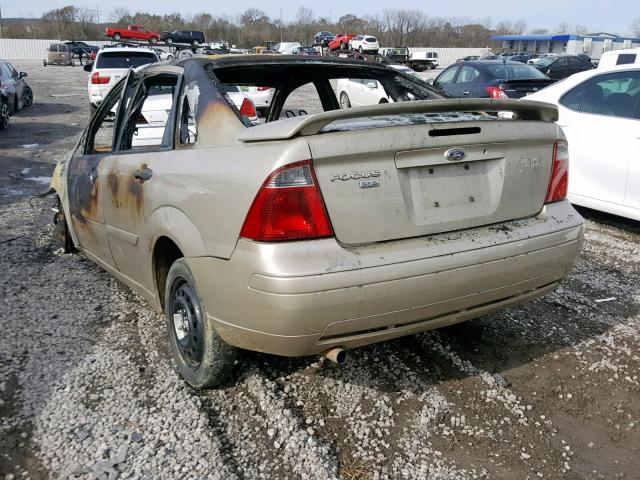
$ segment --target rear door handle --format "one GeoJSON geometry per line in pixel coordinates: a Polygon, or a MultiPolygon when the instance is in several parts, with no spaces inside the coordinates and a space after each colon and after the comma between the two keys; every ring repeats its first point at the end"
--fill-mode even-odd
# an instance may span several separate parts
{"type": "Polygon", "coordinates": [[[133,176],[134,178],[143,182],[148,180],[153,176],[153,172],[152,169],[148,168],[143,168],[145,169],[138,170],[135,172],[133,176]]]}

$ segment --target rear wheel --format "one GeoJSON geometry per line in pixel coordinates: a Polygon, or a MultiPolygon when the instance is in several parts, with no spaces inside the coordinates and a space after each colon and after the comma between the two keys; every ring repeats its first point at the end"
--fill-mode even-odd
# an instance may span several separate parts
{"type": "Polygon", "coordinates": [[[199,41],[197,40],[193,40],[192,45],[192,46],[196,47],[199,46],[199,41]]]}
{"type": "Polygon", "coordinates": [[[121,34],[119,33],[114,33],[112,37],[114,41],[120,41],[121,39],[121,34]]]}
{"type": "Polygon", "coordinates": [[[32,89],[28,86],[27,85],[24,89],[23,94],[23,105],[24,107],[28,107],[32,105],[33,101],[33,94],[32,89]]]}
{"type": "Polygon", "coordinates": [[[6,129],[8,127],[10,115],[10,112],[7,100],[5,99],[0,99],[0,130],[6,129]]]}
{"type": "Polygon", "coordinates": [[[236,356],[236,349],[225,342],[218,334],[208,318],[206,308],[197,291],[195,281],[185,260],[181,258],[174,262],[168,273],[165,294],[165,309],[170,348],[177,371],[188,384],[195,388],[221,387],[230,376],[236,356]]]}
{"type": "Polygon", "coordinates": [[[340,105],[342,109],[346,109],[351,108],[351,105],[350,100],[346,92],[342,92],[340,95],[340,105]]]}

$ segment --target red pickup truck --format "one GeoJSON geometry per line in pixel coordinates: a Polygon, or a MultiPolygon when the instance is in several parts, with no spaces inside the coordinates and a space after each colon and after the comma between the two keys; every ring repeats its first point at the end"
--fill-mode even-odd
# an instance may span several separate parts
{"type": "Polygon", "coordinates": [[[127,29],[106,27],[105,31],[105,35],[112,38],[115,41],[119,41],[123,39],[147,40],[150,44],[156,44],[161,35],[157,32],[147,31],[144,27],[137,25],[129,25],[127,29]]]}

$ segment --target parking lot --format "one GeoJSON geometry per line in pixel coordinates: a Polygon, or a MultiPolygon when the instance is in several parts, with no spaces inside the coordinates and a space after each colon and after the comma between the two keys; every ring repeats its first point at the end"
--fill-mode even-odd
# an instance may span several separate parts
{"type": "Polygon", "coordinates": [[[165,321],[129,289],[81,255],[60,253],[52,237],[52,197],[39,198],[57,161],[72,149],[89,118],[85,72],[79,67],[44,67],[39,62],[13,62],[16,69],[28,72],[35,103],[12,117],[8,129],[0,132],[0,318],[0,479],[81,478],[358,479],[638,479],[640,451],[640,223],[580,208],[586,220],[585,246],[576,267],[558,290],[530,304],[440,330],[349,351],[348,363],[338,366],[318,357],[284,358],[243,351],[227,388],[198,392],[187,387],[172,369],[167,348],[165,321]]]}

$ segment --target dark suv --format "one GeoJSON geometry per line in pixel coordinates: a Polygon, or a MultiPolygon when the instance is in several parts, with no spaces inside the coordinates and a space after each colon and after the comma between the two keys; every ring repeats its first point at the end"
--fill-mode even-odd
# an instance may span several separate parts
{"type": "Polygon", "coordinates": [[[318,46],[327,47],[329,42],[333,40],[336,36],[331,32],[319,32],[314,35],[313,47],[314,46],[318,46]]]}
{"type": "Polygon", "coordinates": [[[193,46],[198,46],[205,43],[205,37],[203,32],[199,31],[175,31],[171,32],[163,32],[161,36],[161,41],[165,42],[167,45],[171,45],[173,43],[180,43],[189,44],[193,46]]]}

